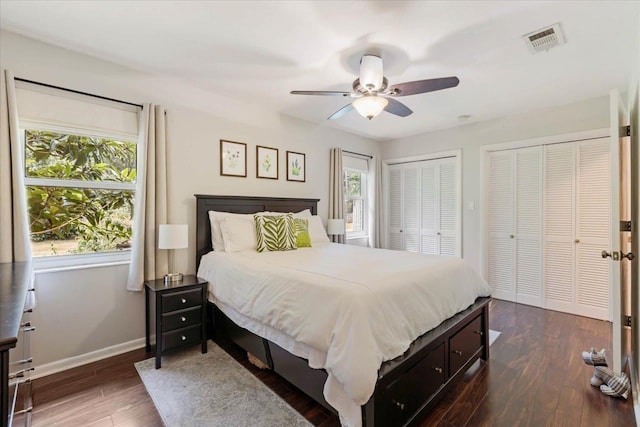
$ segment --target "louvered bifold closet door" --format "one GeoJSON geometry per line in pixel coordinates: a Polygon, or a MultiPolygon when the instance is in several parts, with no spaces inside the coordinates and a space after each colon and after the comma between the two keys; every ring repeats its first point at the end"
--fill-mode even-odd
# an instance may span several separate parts
{"type": "Polygon", "coordinates": [[[438,197],[438,164],[437,160],[429,160],[431,161],[420,162],[419,164],[421,179],[421,201],[420,218],[421,222],[420,229],[420,252],[428,254],[439,254],[438,227],[439,202],[438,197]]]}
{"type": "Polygon", "coordinates": [[[576,244],[574,240],[575,228],[574,208],[575,192],[575,143],[562,143],[545,146],[544,201],[545,205],[544,228],[544,306],[551,309],[573,313],[574,309],[575,291],[574,287],[575,257],[575,248],[576,244]]]}
{"type": "Polygon", "coordinates": [[[513,265],[514,255],[514,221],[513,154],[511,150],[504,151],[490,152],[488,156],[488,199],[489,245],[487,270],[489,283],[494,297],[511,301],[515,301],[515,290],[513,265]]]}
{"type": "Polygon", "coordinates": [[[460,256],[460,252],[458,247],[457,214],[458,188],[456,180],[457,172],[457,163],[456,158],[447,158],[439,161],[439,231],[440,243],[439,254],[444,255],[460,256]]]}
{"type": "Polygon", "coordinates": [[[403,236],[403,250],[413,252],[419,252],[420,248],[419,209],[418,211],[419,193],[419,167],[414,164],[410,165],[405,165],[403,169],[403,189],[402,194],[403,198],[402,227],[401,231],[403,236]]]}
{"type": "Polygon", "coordinates": [[[389,218],[389,227],[388,248],[395,250],[403,250],[404,247],[402,235],[402,170],[400,165],[390,165],[388,172],[388,196],[389,218]]]}
{"type": "Polygon", "coordinates": [[[542,146],[515,149],[515,278],[516,302],[542,307],[542,206],[542,146]]]}
{"type": "Polygon", "coordinates": [[[609,278],[610,260],[601,258],[601,250],[610,248],[610,169],[609,140],[604,138],[595,140],[577,142],[577,176],[576,237],[576,288],[575,313],[605,320],[609,320],[609,278]]]}

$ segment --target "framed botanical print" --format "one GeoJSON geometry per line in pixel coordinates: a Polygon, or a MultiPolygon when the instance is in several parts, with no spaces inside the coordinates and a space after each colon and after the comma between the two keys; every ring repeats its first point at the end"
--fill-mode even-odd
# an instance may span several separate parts
{"type": "Polygon", "coordinates": [[[243,143],[224,140],[220,140],[220,174],[226,176],[247,177],[247,144],[243,143]]]}
{"type": "Polygon", "coordinates": [[[287,163],[287,180],[292,181],[305,182],[306,166],[305,154],[291,151],[286,151],[287,163]]]}
{"type": "Polygon", "coordinates": [[[256,178],[273,179],[278,179],[278,149],[264,146],[256,146],[256,178]]]}

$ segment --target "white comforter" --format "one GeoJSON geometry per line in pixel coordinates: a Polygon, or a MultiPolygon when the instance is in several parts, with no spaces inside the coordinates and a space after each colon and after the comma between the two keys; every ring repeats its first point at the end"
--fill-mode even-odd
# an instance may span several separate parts
{"type": "Polygon", "coordinates": [[[327,369],[328,377],[324,390],[325,399],[339,411],[342,423],[351,426],[360,426],[360,405],[365,404],[373,393],[381,364],[402,354],[416,338],[472,304],[478,296],[490,296],[490,289],[486,282],[462,260],[454,257],[434,256],[337,244],[322,244],[309,248],[301,248],[295,251],[258,253],[253,251],[231,253],[211,252],[203,257],[198,275],[209,280],[213,298],[251,319],[282,332],[297,341],[316,350],[314,358],[307,354],[296,354],[309,359],[310,367],[327,369]]]}

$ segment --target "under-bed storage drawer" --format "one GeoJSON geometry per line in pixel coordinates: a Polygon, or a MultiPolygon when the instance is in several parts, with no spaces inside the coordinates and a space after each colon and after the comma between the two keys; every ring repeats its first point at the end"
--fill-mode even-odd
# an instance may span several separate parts
{"type": "Polygon", "coordinates": [[[483,341],[482,320],[480,316],[473,320],[449,339],[449,375],[452,376],[468,362],[476,352],[482,348],[483,341]]]}
{"type": "Polygon", "coordinates": [[[165,313],[176,310],[202,305],[202,290],[199,288],[192,290],[161,295],[163,311],[165,313]]]}
{"type": "Polygon", "coordinates": [[[387,400],[387,424],[393,426],[400,426],[410,419],[428,401],[430,396],[436,392],[445,381],[445,347],[442,343],[386,387],[387,400]]]}

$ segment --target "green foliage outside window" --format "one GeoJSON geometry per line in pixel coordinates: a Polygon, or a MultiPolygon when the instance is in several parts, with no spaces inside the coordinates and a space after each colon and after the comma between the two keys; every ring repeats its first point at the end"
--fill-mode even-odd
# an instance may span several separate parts
{"type": "Polygon", "coordinates": [[[81,253],[113,250],[130,246],[134,195],[130,189],[115,189],[83,188],[83,184],[71,183],[64,186],[64,180],[75,180],[99,185],[104,182],[121,183],[136,183],[136,144],[108,139],[41,131],[27,130],[25,134],[25,173],[27,178],[33,178],[26,188],[32,242],[48,242],[48,253],[33,253],[37,255],[57,255],[63,241],[73,243],[65,245],[67,253],[81,253]],[[58,185],[52,185],[50,179],[55,179],[58,185]]]}

